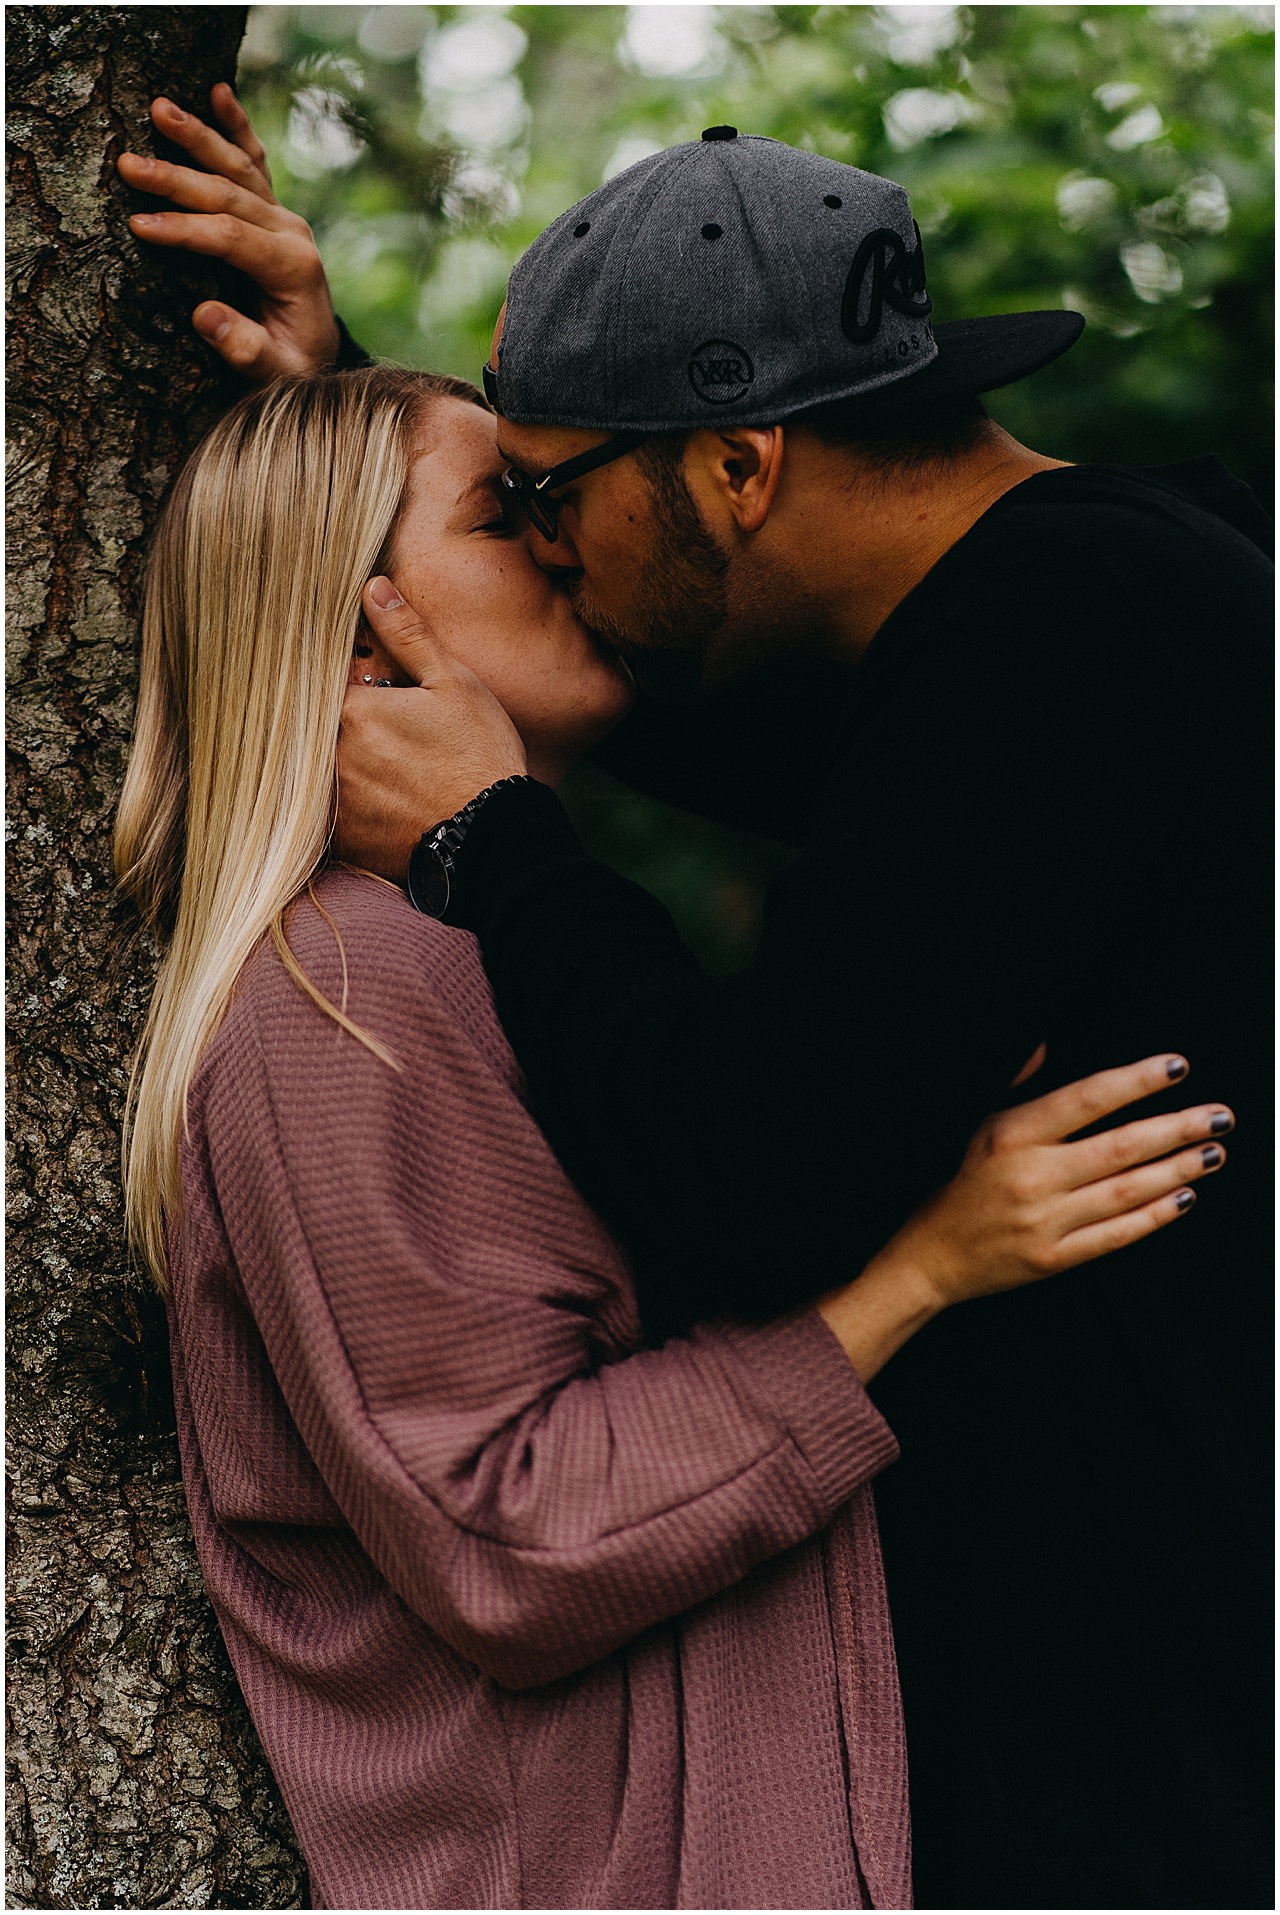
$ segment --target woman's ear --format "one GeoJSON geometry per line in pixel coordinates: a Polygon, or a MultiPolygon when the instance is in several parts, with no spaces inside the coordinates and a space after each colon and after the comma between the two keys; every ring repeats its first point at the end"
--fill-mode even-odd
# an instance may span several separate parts
{"type": "Polygon", "coordinates": [[[726,513],[741,532],[750,534],[762,528],[774,504],[783,468],[785,434],[782,425],[707,428],[691,435],[686,454],[686,471],[695,494],[703,504],[713,504],[722,513],[726,513]]]}
{"type": "Polygon", "coordinates": [[[363,616],[358,625],[349,672],[348,683],[352,685],[370,686],[380,684],[408,686],[411,682],[385,652],[363,616]]]}

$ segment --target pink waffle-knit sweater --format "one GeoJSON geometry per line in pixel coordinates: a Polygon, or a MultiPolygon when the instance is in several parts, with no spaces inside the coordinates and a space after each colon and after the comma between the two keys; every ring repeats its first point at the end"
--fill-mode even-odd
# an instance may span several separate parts
{"type": "Polygon", "coordinates": [[[335,1001],[343,989],[335,925],[347,953],[349,1015],[393,1050],[401,1069],[380,1061],[309,1002],[266,942],[250,962],[192,1086],[183,1163],[185,1217],[173,1240],[172,1348],[185,1479],[200,1560],[236,1671],[310,1867],[315,1905],[348,1908],[907,1907],[909,1844],[903,1730],[869,1479],[897,1453],[894,1440],[823,1321],[807,1310],[767,1326],[717,1326],[644,1350],[623,1257],[564,1175],[532,1119],[471,938],[420,917],[391,887],[339,867],[322,879],[290,915],[289,940],[309,975],[335,1001]]]}

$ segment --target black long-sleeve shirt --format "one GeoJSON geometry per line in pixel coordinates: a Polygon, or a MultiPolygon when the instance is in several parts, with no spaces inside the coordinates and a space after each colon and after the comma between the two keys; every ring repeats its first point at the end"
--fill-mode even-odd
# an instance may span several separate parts
{"type": "Polygon", "coordinates": [[[855,669],[796,665],[709,702],[696,717],[638,713],[611,747],[612,763],[665,796],[796,836],[800,856],[770,889],[757,956],[741,978],[707,979],[651,897],[585,855],[560,804],[545,787],[510,787],[482,808],[459,856],[456,918],[474,930],[540,1120],[573,1177],[634,1252],[642,1309],[655,1336],[699,1316],[777,1312],[853,1275],[926,1193],[952,1173],[971,1133],[1042,1038],[1050,1061],[1026,1094],[1166,1048],[1189,1056],[1194,1076],[1163,1102],[1221,1097],[1238,1111],[1230,1164],[1192,1214],[1145,1245],[1037,1287],[951,1311],[899,1355],[875,1386],[904,1450],[879,1495],[911,1746],[919,1900],[926,1906],[1257,1906],[1267,1874],[1265,1814],[1269,1322],[1269,756],[1271,585],[1256,506],[1215,460],[1141,473],[1098,467],[1047,471],[1007,493],[896,608],[855,669]]]}

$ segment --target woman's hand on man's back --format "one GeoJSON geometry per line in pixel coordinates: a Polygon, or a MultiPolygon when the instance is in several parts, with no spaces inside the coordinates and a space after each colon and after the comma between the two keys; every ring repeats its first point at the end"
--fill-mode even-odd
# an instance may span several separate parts
{"type": "Polygon", "coordinates": [[[324,269],[308,224],[276,200],[263,147],[229,85],[220,82],[212,91],[210,104],[221,132],[162,97],[152,103],[152,118],[160,135],[185,150],[196,164],[188,168],[130,152],[121,153],[117,168],[128,187],[171,203],[172,208],[131,215],[130,226],[136,236],[149,242],[221,259],[253,281],[261,301],[256,320],[217,299],[203,302],[192,314],[194,327],[210,346],[249,383],[258,386],[284,374],[320,371],[333,364],[339,347],[339,333],[324,269]]]}
{"type": "MultiPolygon", "coordinates": [[[[1196,1200],[1189,1184],[1220,1168],[1226,1159],[1221,1140],[1234,1126],[1234,1115],[1223,1105],[1202,1105],[1142,1119],[1085,1137],[1077,1134],[1133,1103],[1157,1094],[1187,1074],[1186,1061],[1178,1056],[1159,1056],[1096,1074],[990,1118],[974,1135],[957,1175],[918,1210],[853,1282],[821,1298],[817,1307],[866,1382],[926,1321],[954,1303],[1025,1285],[1136,1243],[1186,1214],[1196,1200]]],[[[1042,1058],[1039,1050],[1016,1081],[1025,1079],[1042,1058]]]]}

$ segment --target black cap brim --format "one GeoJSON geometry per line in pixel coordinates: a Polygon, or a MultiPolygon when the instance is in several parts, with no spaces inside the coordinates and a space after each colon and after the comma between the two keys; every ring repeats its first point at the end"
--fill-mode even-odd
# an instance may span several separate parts
{"type": "Polygon", "coordinates": [[[938,347],[937,358],[921,371],[849,403],[877,417],[913,411],[953,399],[993,391],[1029,376],[1065,354],[1078,340],[1086,323],[1081,315],[1066,309],[1001,315],[935,324],[932,330],[938,347]]]}

